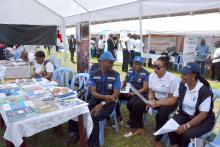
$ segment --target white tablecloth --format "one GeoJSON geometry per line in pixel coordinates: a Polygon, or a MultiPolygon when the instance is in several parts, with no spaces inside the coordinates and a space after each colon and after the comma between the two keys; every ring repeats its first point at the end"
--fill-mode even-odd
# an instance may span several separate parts
{"type": "Polygon", "coordinates": [[[28,63],[20,61],[21,62],[15,62],[2,60],[0,63],[0,65],[2,65],[6,67],[6,71],[5,76],[6,79],[9,79],[14,78],[12,79],[21,78],[29,78],[31,77],[31,73],[29,72],[31,72],[30,65],[28,63]]]}
{"type": "Polygon", "coordinates": [[[35,134],[54,127],[64,123],[72,119],[77,119],[77,115],[78,116],[82,114],[84,118],[84,125],[86,129],[87,135],[87,137],[89,137],[91,133],[93,128],[93,124],[89,109],[87,104],[85,104],[75,107],[67,108],[60,110],[43,114],[40,114],[27,119],[11,123],[7,122],[7,118],[6,120],[5,115],[2,111],[1,113],[7,127],[3,138],[11,142],[17,147],[18,147],[22,144],[23,140],[22,138],[25,137],[29,137],[35,134]]]}

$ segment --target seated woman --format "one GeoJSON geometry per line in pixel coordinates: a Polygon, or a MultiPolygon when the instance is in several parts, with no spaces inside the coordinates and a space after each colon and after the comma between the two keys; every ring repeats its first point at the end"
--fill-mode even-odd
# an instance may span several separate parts
{"type": "MultiPolygon", "coordinates": [[[[166,99],[171,96],[172,96],[178,85],[178,81],[176,77],[169,72],[167,70],[169,63],[169,57],[165,56],[161,56],[155,61],[154,66],[154,73],[150,74],[149,79],[149,88],[148,97],[151,101],[151,99],[155,99],[159,101],[162,100],[166,99]]],[[[176,110],[177,106],[178,105],[174,103],[174,104],[168,107],[164,106],[158,107],[156,108],[158,111],[156,115],[156,131],[162,127],[166,122],[168,120],[169,114],[176,110]]],[[[155,146],[161,146],[160,141],[163,136],[164,135],[159,135],[155,137],[155,146]]]]}
{"type": "Polygon", "coordinates": [[[45,60],[45,53],[42,51],[37,51],[35,54],[35,59],[37,63],[35,65],[35,73],[34,77],[37,78],[41,78],[43,77],[49,80],[52,78],[53,73],[54,69],[55,69],[53,64],[48,60],[45,60]]]}
{"type": "MultiPolygon", "coordinates": [[[[143,114],[146,110],[146,106],[144,102],[133,93],[131,92],[127,94],[119,96],[119,99],[128,100],[128,102],[127,107],[130,113],[128,124],[130,125],[130,129],[129,130],[125,135],[125,137],[129,137],[135,135],[142,135],[144,134],[143,123],[143,114]]],[[[136,56],[134,60],[134,68],[130,69],[127,74],[125,79],[123,82],[122,88],[124,88],[127,83],[131,83],[139,92],[145,96],[147,96],[148,88],[148,81],[149,73],[143,68],[144,60],[142,57],[138,56],[136,56]]],[[[118,116],[121,116],[120,111],[119,104],[117,108],[118,116]]]]}
{"type": "Polygon", "coordinates": [[[178,144],[178,147],[187,147],[190,141],[190,138],[194,138],[199,137],[205,134],[210,131],[213,127],[215,122],[215,117],[213,111],[212,112],[213,107],[212,92],[209,84],[201,75],[200,71],[200,67],[194,62],[190,62],[184,67],[180,70],[182,81],[179,86],[174,93],[173,96],[167,99],[159,101],[152,101],[153,104],[152,107],[168,107],[174,104],[178,101],[179,109],[178,111],[179,113],[173,116],[173,119],[180,125],[176,131],[169,134],[171,144],[178,144]]]}

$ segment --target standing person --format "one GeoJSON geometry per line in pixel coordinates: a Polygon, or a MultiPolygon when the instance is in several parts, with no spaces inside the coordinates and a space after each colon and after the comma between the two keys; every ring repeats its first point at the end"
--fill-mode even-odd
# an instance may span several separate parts
{"type": "MultiPolygon", "coordinates": [[[[116,99],[118,98],[121,84],[120,80],[120,76],[119,73],[112,69],[115,59],[110,52],[104,52],[99,59],[100,59],[100,61],[101,67],[98,69],[90,73],[90,81],[89,79],[91,93],[91,97],[89,101],[89,108],[91,111],[93,122],[93,126],[94,124],[93,130],[89,138],[88,143],[90,147],[100,147],[99,138],[99,121],[108,118],[114,109],[116,105],[116,99]]],[[[78,134],[77,123],[73,121],[70,121],[69,126],[70,126],[69,131],[74,135],[72,139],[77,138],[75,134],[78,134]]]]}
{"type": "Polygon", "coordinates": [[[135,45],[135,50],[134,48],[135,52],[135,56],[141,56],[141,54],[143,51],[144,45],[142,41],[140,40],[140,36],[138,35],[136,36],[135,45]]]}
{"type": "Polygon", "coordinates": [[[129,34],[128,34],[126,39],[120,41],[120,43],[122,47],[123,56],[122,71],[127,72],[128,70],[128,66],[130,59],[130,54],[129,50],[128,41],[130,40],[129,36],[131,35],[129,34]]]}
{"type": "Polygon", "coordinates": [[[103,35],[100,35],[100,37],[98,41],[98,49],[97,58],[99,58],[102,54],[104,52],[105,44],[105,40],[103,39],[103,35]]]}
{"type": "Polygon", "coordinates": [[[130,67],[134,66],[133,65],[133,63],[135,55],[134,47],[135,43],[135,34],[130,36],[132,37],[131,38],[129,42],[130,46],[129,44],[130,48],[130,67]]]}
{"type": "Polygon", "coordinates": [[[107,42],[108,51],[112,53],[113,57],[116,58],[114,50],[115,48],[115,43],[113,39],[113,35],[111,34],[110,34],[108,39],[107,42]]]}
{"type": "Polygon", "coordinates": [[[203,77],[200,72],[200,67],[194,62],[190,62],[180,70],[182,81],[179,86],[174,93],[173,96],[167,99],[159,101],[152,101],[154,107],[168,107],[178,102],[179,107],[178,114],[175,114],[172,118],[180,125],[175,132],[169,133],[170,140],[172,145],[176,144],[180,147],[187,147],[189,143],[191,138],[195,138],[200,137],[205,134],[209,132],[213,127],[215,123],[215,116],[213,112],[213,100],[212,98],[213,94],[210,86],[208,82],[203,77]]]}
{"type": "Polygon", "coordinates": [[[96,57],[97,51],[96,53],[97,49],[96,51],[97,46],[96,43],[95,38],[91,38],[90,45],[91,43],[91,57],[94,58],[96,57]]]}
{"type": "Polygon", "coordinates": [[[211,71],[215,73],[213,73],[214,75],[214,80],[220,80],[220,41],[217,41],[215,44],[216,49],[215,49],[212,61],[214,72],[213,70],[211,71]]]}
{"type": "MultiPolygon", "coordinates": [[[[178,85],[178,81],[176,77],[174,75],[167,71],[169,64],[169,57],[160,56],[155,62],[154,65],[154,73],[150,74],[149,79],[149,85],[148,99],[151,100],[155,100],[153,99],[160,101],[168,98],[172,96],[176,89],[178,85]]],[[[177,106],[177,104],[173,104],[173,105],[168,107],[164,106],[158,107],[155,109],[159,111],[157,112],[156,116],[156,131],[160,129],[166,122],[168,119],[170,114],[176,110],[177,106]]],[[[154,137],[155,144],[155,147],[161,147],[160,139],[161,140],[163,136],[164,135],[159,135],[154,137]]]]}
{"type": "Polygon", "coordinates": [[[201,68],[201,74],[204,75],[205,65],[205,63],[207,59],[209,52],[209,48],[206,44],[205,41],[206,40],[202,38],[200,43],[196,48],[196,54],[195,58],[197,63],[201,68]]]}
{"type": "Polygon", "coordinates": [[[69,45],[69,49],[71,56],[71,62],[74,63],[74,56],[76,45],[76,41],[73,34],[72,36],[71,34],[71,37],[68,41],[69,45]]]}
{"type": "MultiPolygon", "coordinates": [[[[130,93],[126,94],[120,94],[119,99],[122,100],[128,100],[127,107],[130,113],[129,117],[128,124],[130,127],[129,131],[123,136],[126,137],[130,137],[136,135],[144,135],[143,114],[146,110],[146,104],[132,92],[130,90],[130,93]]],[[[142,95],[146,97],[147,96],[148,88],[148,84],[149,72],[146,71],[143,66],[144,62],[144,60],[142,57],[138,56],[136,56],[134,60],[134,67],[128,71],[124,81],[123,80],[122,88],[124,88],[125,87],[127,83],[129,83],[137,89],[142,95]]],[[[117,117],[120,118],[121,118],[120,108],[118,104],[116,108],[117,117]]]]}

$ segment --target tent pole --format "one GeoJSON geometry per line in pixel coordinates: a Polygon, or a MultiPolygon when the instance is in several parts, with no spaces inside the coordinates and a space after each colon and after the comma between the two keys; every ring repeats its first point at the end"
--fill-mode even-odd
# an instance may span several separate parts
{"type": "MultiPolygon", "coordinates": [[[[140,39],[143,43],[142,29],[142,12],[143,14],[142,9],[142,0],[139,0],[139,27],[140,35],[140,39]]],[[[141,52],[143,55],[143,50],[141,52]]]]}
{"type": "Polygon", "coordinates": [[[149,53],[151,46],[151,32],[149,30],[148,35],[148,48],[147,55],[149,53]]]}
{"type": "Polygon", "coordinates": [[[89,50],[88,48],[89,54],[89,61],[88,65],[89,63],[89,69],[91,66],[91,61],[90,63],[91,55],[91,15],[93,14],[89,13],[89,50]]]}
{"type": "Polygon", "coordinates": [[[66,28],[65,21],[63,20],[61,28],[61,33],[63,37],[63,43],[65,52],[64,53],[64,65],[67,66],[67,47],[66,42],[67,38],[66,33],[66,28]]]}

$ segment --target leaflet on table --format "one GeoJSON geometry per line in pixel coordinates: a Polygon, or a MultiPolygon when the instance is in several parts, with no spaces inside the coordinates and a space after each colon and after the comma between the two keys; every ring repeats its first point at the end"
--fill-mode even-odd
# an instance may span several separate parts
{"type": "Polygon", "coordinates": [[[17,103],[23,101],[28,101],[29,99],[29,97],[25,95],[17,95],[15,96],[1,97],[0,98],[0,105],[12,103],[17,103]]]}
{"type": "Polygon", "coordinates": [[[154,133],[154,135],[158,135],[167,133],[172,132],[176,130],[177,130],[177,129],[180,125],[172,118],[170,118],[158,131],[154,133]]]}
{"type": "Polygon", "coordinates": [[[65,87],[54,87],[56,88],[51,88],[50,90],[53,94],[55,96],[61,99],[64,99],[73,97],[77,97],[77,92],[65,87]]]}
{"type": "Polygon", "coordinates": [[[19,108],[11,110],[5,111],[5,113],[6,117],[9,122],[13,122],[28,118],[29,118],[36,115],[37,113],[36,109],[32,107],[28,106],[28,107],[19,108]]]}
{"type": "Polygon", "coordinates": [[[45,102],[45,98],[43,99],[33,99],[32,101],[38,110],[38,111],[42,113],[51,112],[56,110],[60,108],[57,106],[57,102],[56,100],[51,98],[52,99],[47,98],[45,102]]]}
{"type": "Polygon", "coordinates": [[[87,105],[87,103],[77,98],[73,98],[71,99],[60,100],[58,101],[59,103],[58,104],[59,108],[72,107],[76,107],[80,106],[84,104],[87,105]]]}
{"type": "Polygon", "coordinates": [[[17,109],[26,107],[30,106],[31,107],[35,107],[35,105],[30,101],[20,101],[16,102],[6,103],[2,105],[2,109],[3,111],[7,111],[17,109]]]}

